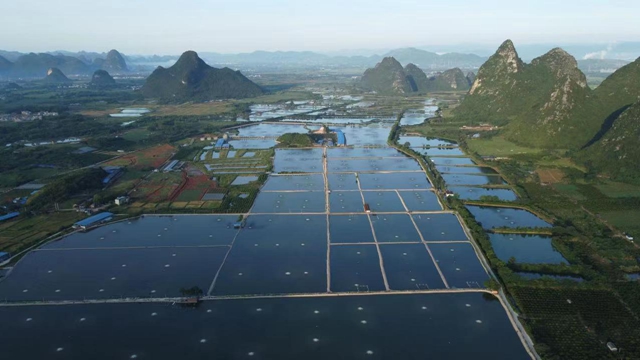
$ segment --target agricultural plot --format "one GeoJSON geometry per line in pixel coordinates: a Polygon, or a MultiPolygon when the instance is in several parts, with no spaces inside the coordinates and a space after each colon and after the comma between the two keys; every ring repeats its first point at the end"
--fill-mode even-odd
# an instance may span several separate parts
{"type": "Polygon", "coordinates": [[[518,287],[513,288],[514,297],[520,308],[528,315],[526,322],[532,329],[534,341],[545,348],[544,356],[573,360],[619,359],[619,354],[612,352],[605,346],[610,341],[625,352],[625,357],[631,359],[640,357],[640,349],[637,345],[640,337],[640,323],[624,304],[609,290],[602,289],[518,287]]]}
{"type": "Polygon", "coordinates": [[[105,165],[112,166],[126,166],[135,169],[159,169],[165,162],[169,160],[176,150],[172,145],[164,144],[143,150],[137,151],[105,163],[105,165]]]}

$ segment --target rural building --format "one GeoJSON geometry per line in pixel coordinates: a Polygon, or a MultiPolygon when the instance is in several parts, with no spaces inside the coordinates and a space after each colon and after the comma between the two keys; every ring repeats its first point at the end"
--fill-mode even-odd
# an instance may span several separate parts
{"type": "Polygon", "coordinates": [[[106,166],[101,168],[103,169],[103,170],[109,174],[102,181],[104,186],[106,186],[113,182],[118,177],[122,174],[122,169],[121,167],[113,166],[106,166]]]}
{"type": "Polygon", "coordinates": [[[174,170],[179,161],[177,160],[172,160],[164,169],[163,171],[165,172],[169,172],[174,170]]]}
{"type": "Polygon", "coordinates": [[[1,216],[0,217],[0,222],[8,220],[16,217],[20,215],[20,213],[18,212],[14,212],[1,216]]]}
{"type": "Polygon", "coordinates": [[[86,229],[100,224],[110,220],[112,218],[113,214],[109,212],[103,212],[87,218],[78,222],[73,225],[73,228],[78,229],[86,230],[86,229]]]}
{"type": "Polygon", "coordinates": [[[364,211],[367,213],[371,213],[371,210],[369,204],[365,203],[364,206],[364,211]]]}
{"type": "Polygon", "coordinates": [[[0,263],[2,263],[9,260],[11,257],[11,255],[9,253],[5,252],[0,252],[0,263]]]}
{"type": "Polygon", "coordinates": [[[215,147],[216,149],[220,149],[224,147],[222,146],[225,145],[225,139],[223,138],[219,138],[216,142],[215,147]]]}
{"type": "Polygon", "coordinates": [[[613,352],[617,352],[618,350],[618,349],[614,343],[613,342],[609,342],[608,341],[607,346],[609,349],[609,350],[613,352]]]}
{"type": "Polygon", "coordinates": [[[119,196],[121,197],[117,197],[114,201],[115,204],[119,206],[126,204],[129,202],[129,197],[127,196],[119,196]]]}
{"type": "Polygon", "coordinates": [[[337,129],[335,131],[337,135],[337,146],[346,146],[346,139],[345,135],[341,130],[337,129]]]}

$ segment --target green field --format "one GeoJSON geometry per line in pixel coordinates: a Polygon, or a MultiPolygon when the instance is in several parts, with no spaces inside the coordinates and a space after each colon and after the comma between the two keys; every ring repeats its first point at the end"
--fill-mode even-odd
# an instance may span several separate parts
{"type": "Polygon", "coordinates": [[[507,156],[511,156],[521,154],[537,154],[543,151],[542,149],[531,148],[520,146],[501,137],[495,137],[488,139],[470,139],[467,143],[471,150],[483,156],[496,156],[500,157],[507,156]]]}
{"type": "Polygon", "coordinates": [[[604,184],[594,186],[601,192],[605,195],[612,198],[640,197],[640,186],[622,183],[613,182],[609,182],[604,184]]]}

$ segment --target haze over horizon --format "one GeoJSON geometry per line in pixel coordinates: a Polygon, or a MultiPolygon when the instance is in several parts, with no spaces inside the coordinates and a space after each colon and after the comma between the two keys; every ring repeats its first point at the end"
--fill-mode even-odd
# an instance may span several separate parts
{"type": "Polygon", "coordinates": [[[402,0],[391,3],[374,3],[362,0],[346,2],[330,0],[319,3],[306,3],[289,0],[258,1],[254,0],[240,0],[232,2],[195,0],[176,2],[161,0],[155,2],[115,0],[108,2],[87,2],[79,0],[64,0],[64,4],[56,4],[42,0],[26,0],[6,3],[0,17],[0,48],[13,51],[40,52],[61,50],[102,52],[113,47],[128,54],[178,54],[188,49],[204,52],[235,53],[262,50],[337,52],[347,49],[384,49],[472,43],[494,47],[508,38],[519,44],[552,43],[609,43],[640,39],[640,29],[636,24],[636,14],[640,12],[640,3],[617,0],[604,3],[596,0],[555,2],[550,0],[542,0],[532,4],[517,4],[504,0],[489,0],[480,4],[463,0],[454,0],[445,4],[431,0],[422,1],[402,0]]]}

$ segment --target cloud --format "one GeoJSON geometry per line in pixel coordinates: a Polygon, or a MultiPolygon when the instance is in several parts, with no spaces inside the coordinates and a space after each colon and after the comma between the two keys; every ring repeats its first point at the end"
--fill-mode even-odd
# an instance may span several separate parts
{"type": "Polygon", "coordinates": [[[614,46],[613,42],[612,44],[609,44],[605,50],[597,51],[598,52],[587,53],[583,58],[584,60],[591,59],[605,59],[609,53],[613,50],[614,46]]]}

